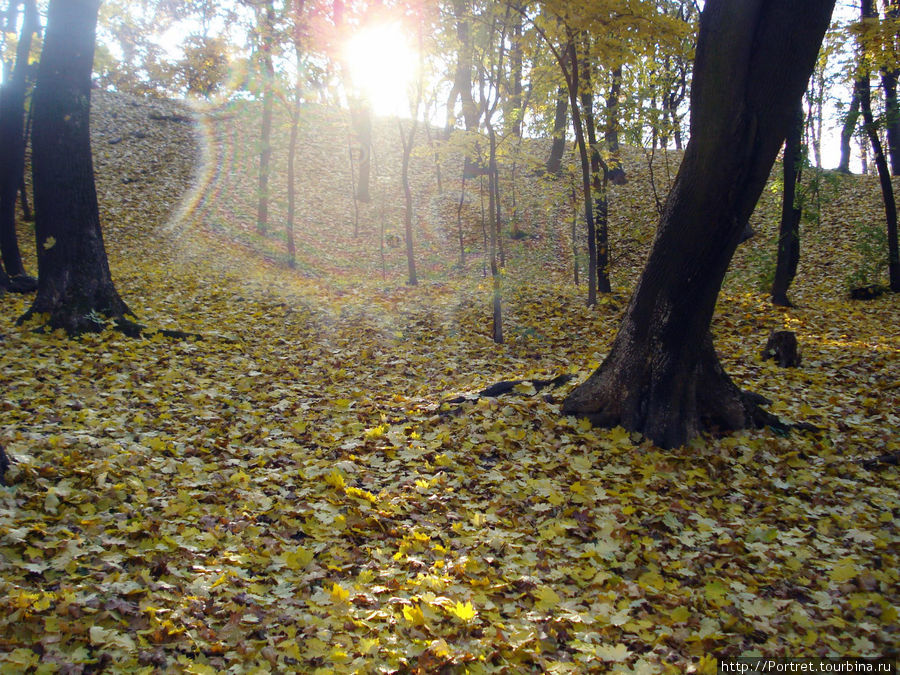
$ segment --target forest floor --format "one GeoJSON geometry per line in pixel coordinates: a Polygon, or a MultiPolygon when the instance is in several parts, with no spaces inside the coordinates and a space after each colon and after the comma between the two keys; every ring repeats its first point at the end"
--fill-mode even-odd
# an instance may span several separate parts
{"type": "MultiPolygon", "coordinates": [[[[460,208],[465,261],[459,262],[459,157],[443,155],[441,192],[428,145],[414,157],[415,244],[421,284],[406,286],[404,251],[396,245],[403,205],[397,178],[396,123],[378,123],[372,199],[356,213],[350,194],[347,119],[311,106],[302,115],[297,269],[287,269],[283,240],[286,121],[278,122],[270,232],[255,233],[257,115],[251,103],[198,112],[198,127],[179,118],[193,113],[175,104],[98,93],[94,100],[93,145],[106,242],[116,286],[144,325],[201,333],[204,339],[128,338],[112,330],[75,339],[15,324],[31,297],[0,297],[0,442],[14,461],[0,490],[0,672],[504,672],[716,673],[717,660],[745,655],[897,657],[900,499],[897,464],[865,462],[900,450],[900,305],[895,294],[864,302],[848,300],[848,284],[878,280],[862,252],[884,217],[875,178],[807,173],[806,197],[814,220],[804,224],[802,263],[791,294],[797,308],[774,309],[763,289],[773,263],[780,191],[775,180],[752,218],[758,235],[741,247],[720,298],[713,329],[723,364],[741,386],[766,395],[778,416],[820,428],[781,435],[770,429],[699,438],[686,447],[665,452],[620,428],[603,431],[559,414],[560,401],[605,355],[653,233],[656,212],[645,154],[625,149],[629,183],[611,192],[613,294],[588,309],[585,286],[573,283],[570,179],[538,179],[527,161],[542,158],[547,144],[529,142],[504,182],[508,235],[503,286],[505,344],[490,340],[490,280],[485,277],[479,194],[470,190],[460,208]],[[802,367],[782,370],[760,356],[771,329],[795,330],[803,352],[802,367]],[[551,378],[564,372],[575,379],[549,395],[525,383],[507,395],[448,405],[499,380],[551,378]]],[[[655,158],[654,182],[663,190],[674,169],[675,155],[655,158]]],[[[32,227],[22,223],[21,240],[33,272],[32,227]]]]}

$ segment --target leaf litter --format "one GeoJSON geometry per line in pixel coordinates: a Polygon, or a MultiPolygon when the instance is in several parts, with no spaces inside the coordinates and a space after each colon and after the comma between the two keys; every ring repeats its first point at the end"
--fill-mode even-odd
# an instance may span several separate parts
{"type": "MultiPolygon", "coordinates": [[[[297,273],[282,268],[278,238],[253,235],[253,108],[198,113],[206,121],[199,148],[177,105],[97,94],[93,134],[105,235],[118,288],[144,323],[202,333],[204,340],[128,339],[112,330],[74,340],[13,325],[29,299],[4,295],[0,440],[14,461],[0,494],[0,663],[4,672],[603,672],[646,673],[715,672],[716,658],[755,654],[771,656],[888,655],[897,643],[897,467],[884,463],[867,470],[859,461],[899,450],[897,302],[893,296],[852,304],[829,271],[852,264],[846,213],[877,215],[877,188],[871,179],[844,178],[796,281],[797,309],[777,310],[749,282],[776,229],[777,196],[766,197],[754,217],[759,236],[740,254],[719,303],[713,331],[726,368],[741,385],[769,396],[775,413],[822,429],[783,436],[767,429],[702,439],[666,453],[622,429],[600,430],[558,413],[566,388],[547,394],[522,385],[508,395],[465,402],[452,416],[445,400],[504,379],[547,379],[564,372],[583,379],[605,354],[652,232],[652,205],[638,155],[628,156],[632,181],[613,196],[614,229],[639,248],[613,271],[619,295],[589,310],[570,281],[571,243],[566,243],[565,189],[525,181],[517,188],[528,239],[507,242],[511,261],[503,281],[508,343],[489,341],[489,291],[476,238],[465,267],[453,269],[456,221],[441,220],[429,154],[418,155],[417,182],[425,282],[416,289],[403,287],[402,252],[390,250],[382,278],[377,231],[402,207],[394,192],[363,207],[359,237],[353,238],[347,167],[321,148],[346,146],[346,119],[311,108],[304,117],[308,149],[301,157],[306,207],[296,230],[308,242],[297,273]],[[760,359],[759,350],[772,328],[795,330],[803,348],[803,367],[784,370],[760,359]]],[[[379,186],[394,190],[389,125],[381,135],[379,186]]]]}

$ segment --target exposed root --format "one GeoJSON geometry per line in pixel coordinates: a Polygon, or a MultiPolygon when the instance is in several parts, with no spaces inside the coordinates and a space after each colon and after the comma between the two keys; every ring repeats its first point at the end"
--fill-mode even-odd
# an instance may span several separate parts
{"type": "Polygon", "coordinates": [[[509,393],[513,391],[515,387],[521,384],[530,383],[537,392],[545,388],[555,389],[569,382],[574,376],[570,374],[562,374],[550,379],[524,379],[509,381],[502,381],[494,384],[482,390],[473,396],[459,396],[444,401],[443,403],[452,404],[459,404],[469,401],[473,401],[480,398],[495,397],[509,393]]]}

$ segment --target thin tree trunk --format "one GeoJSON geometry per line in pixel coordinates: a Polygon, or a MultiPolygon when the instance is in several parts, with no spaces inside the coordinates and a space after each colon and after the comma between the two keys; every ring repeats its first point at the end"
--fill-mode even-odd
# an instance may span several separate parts
{"type": "Polygon", "coordinates": [[[270,164],[272,151],[271,138],[274,98],[273,90],[275,73],[272,52],[274,41],[274,30],[275,14],[273,0],[268,0],[265,4],[263,17],[261,21],[262,32],[260,47],[262,54],[261,60],[264,72],[263,109],[260,138],[260,153],[259,164],[257,230],[260,234],[266,234],[268,226],[269,188],[270,164]]]}
{"type": "Polygon", "coordinates": [[[783,162],[783,195],[781,219],[780,223],[775,277],[771,291],[771,298],[774,305],[789,307],[793,306],[787,296],[787,292],[795,276],[799,260],[800,250],[800,225],[802,210],[795,206],[795,195],[802,168],[802,154],[801,139],[803,127],[803,118],[802,107],[798,106],[796,117],[786,137],[783,162]]]}
{"type": "Polygon", "coordinates": [[[603,293],[611,292],[609,268],[608,205],[607,184],[611,173],[606,163],[602,160],[597,143],[593,111],[592,76],[592,67],[589,54],[590,50],[586,48],[586,54],[582,62],[581,74],[584,83],[581,100],[590,151],[590,158],[592,197],[594,203],[593,216],[595,221],[597,282],[598,292],[603,293]]]}
{"type": "Polygon", "coordinates": [[[612,72],[612,80],[607,101],[605,139],[610,158],[610,164],[607,178],[616,185],[622,185],[628,181],[620,159],[618,133],[620,108],[619,99],[621,90],[622,68],[620,64],[612,72]]]}
{"type": "Polygon", "coordinates": [[[286,234],[289,267],[293,269],[296,265],[296,259],[294,231],[296,192],[295,187],[295,162],[301,107],[300,83],[298,78],[294,107],[292,113],[288,152],[287,179],[288,186],[287,191],[288,203],[287,207],[286,234]]]}
{"type": "MultiPolygon", "coordinates": [[[[870,142],[881,185],[886,220],[889,255],[888,260],[890,287],[893,292],[900,292],[900,248],[898,248],[898,228],[896,203],[889,168],[871,108],[869,72],[865,72],[860,79],[860,106],[866,132],[870,142]]],[[[861,14],[863,19],[877,17],[872,0],[861,0],[861,14]]]]}
{"type": "Polygon", "coordinates": [[[574,39],[570,38],[568,45],[569,61],[571,68],[571,75],[567,84],[574,131],[580,158],[584,199],[584,212],[588,237],[588,306],[595,306],[597,299],[597,243],[592,198],[591,166],[584,134],[584,127],[578,101],[580,79],[574,39]]]}
{"type": "Polygon", "coordinates": [[[850,170],[849,166],[851,151],[851,140],[856,130],[858,119],[860,114],[859,109],[860,100],[859,93],[860,84],[859,80],[855,80],[854,82],[850,105],[843,123],[840,136],[840,160],[836,171],[849,174],[850,170]]]}
{"type": "Polygon", "coordinates": [[[555,111],[553,137],[550,154],[547,160],[545,167],[546,172],[557,176],[561,170],[562,160],[566,146],[566,134],[568,99],[568,93],[566,89],[561,87],[558,91],[555,111]]]}
{"type": "Polygon", "coordinates": [[[503,344],[502,307],[502,295],[500,270],[497,263],[499,231],[498,208],[498,199],[496,161],[496,134],[490,119],[490,114],[487,118],[487,126],[489,138],[489,217],[490,239],[490,263],[492,282],[492,339],[497,344],[503,344]]]}
{"type": "MultiPolygon", "coordinates": [[[[900,104],[897,93],[898,76],[900,76],[900,69],[894,62],[893,67],[883,67],[881,73],[882,88],[885,96],[885,123],[888,146],[888,153],[892,171],[894,176],[900,176],[900,104]]],[[[885,0],[885,18],[889,21],[900,21],[900,0],[885,0]]],[[[900,48],[900,39],[895,35],[894,49],[900,48]]]]}
{"type": "Polygon", "coordinates": [[[26,0],[23,25],[16,53],[16,62],[10,78],[2,88],[0,95],[0,148],[4,148],[0,156],[0,249],[6,273],[10,279],[11,290],[26,291],[36,290],[36,280],[27,276],[22,261],[17,238],[15,213],[16,199],[22,185],[25,160],[25,120],[26,74],[33,34],[39,30],[39,18],[35,0],[26,0]]]}

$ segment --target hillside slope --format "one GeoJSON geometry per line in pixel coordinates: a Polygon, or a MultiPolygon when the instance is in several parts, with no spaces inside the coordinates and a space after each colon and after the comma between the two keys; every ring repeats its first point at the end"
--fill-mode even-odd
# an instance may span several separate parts
{"type": "MultiPolygon", "coordinates": [[[[766,429],[703,438],[666,453],[622,429],[600,430],[558,414],[562,390],[538,392],[526,383],[507,395],[451,405],[444,402],[503,379],[585,376],[605,355],[653,229],[653,195],[638,152],[625,154],[631,182],[613,195],[614,253],[629,250],[612,272],[620,293],[587,309],[584,288],[571,283],[569,182],[548,186],[522,172],[516,193],[524,240],[505,240],[509,262],[504,280],[505,345],[490,341],[490,284],[484,277],[477,196],[466,207],[467,264],[456,268],[454,156],[444,162],[445,195],[438,195],[430,155],[416,158],[417,244],[424,281],[417,289],[405,286],[403,253],[387,246],[382,269],[380,227],[397,232],[395,123],[379,124],[378,179],[354,238],[344,117],[314,108],[304,112],[299,269],[285,268],[276,203],[269,238],[255,236],[255,108],[248,103],[199,115],[198,141],[178,105],[97,94],[93,134],[105,234],[116,285],[144,324],[200,332],[203,340],[129,339],[112,330],[71,340],[32,323],[15,326],[30,298],[0,296],[0,441],[14,461],[0,490],[0,672],[37,672],[498,672],[715,673],[717,659],[755,653],[770,656],[885,655],[896,660],[900,505],[896,465],[879,459],[900,451],[898,298],[851,304],[844,296],[842,276],[852,268],[851,222],[879,219],[872,180],[843,177],[809,237],[792,310],[774,309],[755,285],[774,232],[777,194],[771,191],[753,221],[761,234],[741,251],[720,301],[713,329],[725,366],[741,386],[767,395],[777,415],[820,428],[783,436],[766,429]],[[770,329],[795,329],[805,356],[801,368],[781,369],[759,356],[770,329]]],[[[276,191],[285,171],[282,135],[274,171],[276,191]]]]}

